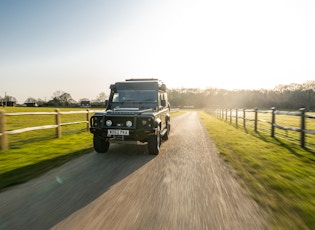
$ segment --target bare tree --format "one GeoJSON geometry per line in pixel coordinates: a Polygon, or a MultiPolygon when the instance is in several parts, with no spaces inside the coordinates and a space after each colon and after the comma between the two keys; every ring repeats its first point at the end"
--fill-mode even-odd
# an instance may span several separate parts
{"type": "Polygon", "coordinates": [[[74,99],[73,100],[70,94],[59,90],[60,91],[56,91],[53,95],[53,99],[47,103],[50,105],[59,106],[67,107],[72,104],[74,104],[76,103],[74,99]]]}
{"type": "Polygon", "coordinates": [[[108,97],[108,96],[105,92],[101,92],[94,101],[95,102],[101,103],[105,101],[108,97]]]}
{"type": "Polygon", "coordinates": [[[96,99],[92,101],[92,106],[99,107],[103,107],[106,105],[104,104],[105,100],[109,97],[108,96],[105,92],[101,92],[101,94],[100,92],[96,99]]]}
{"type": "Polygon", "coordinates": [[[35,103],[38,101],[34,98],[30,97],[26,99],[24,103],[35,103]]]}

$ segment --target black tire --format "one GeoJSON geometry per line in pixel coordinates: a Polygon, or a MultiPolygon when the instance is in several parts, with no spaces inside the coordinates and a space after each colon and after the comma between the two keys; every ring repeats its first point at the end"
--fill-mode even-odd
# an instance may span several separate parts
{"type": "Polygon", "coordinates": [[[160,128],[159,130],[158,128],[157,135],[150,136],[149,140],[148,141],[148,149],[150,154],[154,155],[158,155],[160,150],[161,140],[160,128]]]}
{"type": "Polygon", "coordinates": [[[167,130],[163,136],[163,140],[168,140],[171,126],[170,127],[170,123],[169,120],[166,124],[166,128],[167,130]]]}
{"type": "Polygon", "coordinates": [[[93,142],[94,148],[97,153],[104,153],[108,151],[110,143],[103,138],[97,135],[94,135],[93,138],[93,142]]]}

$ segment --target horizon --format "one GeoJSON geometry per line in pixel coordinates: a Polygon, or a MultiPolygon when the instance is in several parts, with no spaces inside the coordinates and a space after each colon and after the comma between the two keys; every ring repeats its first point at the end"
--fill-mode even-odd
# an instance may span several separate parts
{"type": "MultiPolygon", "coordinates": [[[[204,88],[198,87],[173,87],[171,88],[166,85],[168,90],[172,90],[189,89],[196,89],[205,90],[209,88],[212,89],[224,90],[231,91],[240,91],[247,90],[251,91],[270,90],[275,90],[277,87],[282,86],[286,86],[294,84],[301,85],[303,85],[309,82],[311,82],[315,83],[315,80],[308,80],[308,81],[301,83],[297,83],[293,82],[288,84],[280,84],[272,88],[267,88],[247,89],[227,89],[216,87],[202,87],[204,88]]],[[[6,94],[8,95],[5,96],[8,96],[13,97],[17,99],[17,104],[20,105],[25,104],[25,101],[30,98],[34,98],[37,101],[41,100],[45,102],[47,102],[53,99],[53,95],[55,92],[59,91],[63,93],[69,93],[74,101],[78,103],[79,103],[81,99],[88,99],[89,101],[93,101],[97,99],[97,96],[101,93],[105,93],[108,98],[110,91],[109,89],[108,92],[102,91],[104,92],[99,92],[94,98],[90,98],[86,97],[83,96],[77,99],[72,97],[71,92],[68,92],[57,90],[53,92],[52,91],[52,95],[49,98],[49,100],[47,97],[43,98],[37,97],[33,97],[31,96],[27,98],[21,102],[13,95],[6,94]]],[[[0,95],[0,99],[4,99],[5,98],[0,95]]]]}

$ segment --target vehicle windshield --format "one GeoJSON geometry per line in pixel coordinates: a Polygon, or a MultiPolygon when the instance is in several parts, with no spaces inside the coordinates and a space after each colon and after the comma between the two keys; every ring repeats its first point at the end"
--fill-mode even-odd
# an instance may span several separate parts
{"type": "Polygon", "coordinates": [[[115,93],[114,93],[112,102],[114,108],[117,107],[135,107],[148,108],[152,108],[153,103],[155,106],[157,102],[157,94],[156,90],[119,90],[115,93]]]}

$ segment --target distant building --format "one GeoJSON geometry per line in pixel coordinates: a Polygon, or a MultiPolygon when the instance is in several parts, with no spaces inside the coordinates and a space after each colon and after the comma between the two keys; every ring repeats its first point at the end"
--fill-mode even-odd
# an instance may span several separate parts
{"type": "Polygon", "coordinates": [[[1,100],[0,102],[0,106],[4,106],[3,107],[7,106],[12,107],[16,106],[16,100],[1,100]]]}
{"type": "Polygon", "coordinates": [[[89,101],[81,101],[80,103],[80,107],[87,107],[85,108],[90,107],[91,107],[91,102],[89,101]]]}
{"type": "Polygon", "coordinates": [[[12,107],[16,106],[16,101],[7,101],[6,106],[8,106],[12,107]]]}
{"type": "Polygon", "coordinates": [[[38,104],[35,102],[26,102],[28,103],[24,103],[26,107],[38,107],[38,104]]]}

